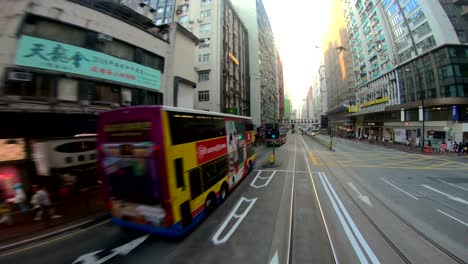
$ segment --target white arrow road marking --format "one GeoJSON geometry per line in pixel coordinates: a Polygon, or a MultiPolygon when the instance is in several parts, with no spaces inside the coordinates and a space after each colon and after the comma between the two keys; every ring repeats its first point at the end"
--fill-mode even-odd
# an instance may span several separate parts
{"type": "Polygon", "coordinates": [[[438,179],[438,181],[454,187],[467,191],[468,191],[468,189],[466,188],[464,188],[455,184],[449,183],[440,179],[438,179]]]}
{"type": "Polygon", "coordinates": [[[367,195],[362,195],[355,185],[351,182],[348,182],[348,184],[357,194],[359,199],[360,199],[364,202],[371,207],[373,207],[373,206],[370,200],[367,195]]]}
{"type": "Polygon", "coordinates": [[[105,262],[118,255],[124,256],[137,247],[146,240],[149,236],[150,235],[146,235],[136,239],[116,248],[112,249],[112,253],[100,259],[97,258],[96,255],[97,254],[103,251],[104,250],[101,250],[85,254],[79,257],[73,264],[77,263],[84,264],[100,264],[105,262]]]}
{"type": "Polygon", "coordinates": [[[232,235],[243,220],[247,215],[255,203],[257,199],[258,198],[248,199],[244,197],[241,197],[241,198],[238,202],[235,207],[231,212],[229,216],[228,216],[212,238],[212,242],[216,245],[218,245],[227,242],[228,240],[232,235]],[[229,231],[228,231],[224,237],[220,238],[219,237],[222,233],[230,221],[235,218],[236,219],[233,225],[229,231]],[[241,215],[236,214],[236,212],[239,208],[243,202],[249,203],[248,204],[248,206],[241,215]]]}
{"type": "Polygon", "coordinates": [[[458,202],[462,203],[466,205],[468,205],[468,201],[465,200],[459,197],[455,197],[445,193],[430,186],[426,185],[420,185],[435,192],[439,193],[448,197],[448,198],[458,202]]]}
{"type": "Polygon", "coordinates": [[[73,264],[79,263],[84,264],[94,264],[99,263],[97,258],[95,255],[99,253],[104,250],[99,250],[97,251],[85,254],[76,259],[74,263],[73,261],[73,264]]]}
{"type": "Polygon", "coordinates": [[[276,251],[270,262],[270,264],[279,264],[278,252],[276,251]]]}
{"type": "Polygon", "coordinates": [[[319,177],[333,207],[348,238],[348,239],[353,247],[355,252],[361,263],[365,264],[369,263],[363,251],[363,249],[369,258],[371,263],[376,263],[380,264],[380,262],[359,230],[346,209],[328,179],[325,173],[319,173],[319,177]],[[362,244],[362,250],[360,245],[358,244],[362,244]]]}
{"type": "Polygon", "coordinates": [[[250,185],[253,187],[258,189],[259,188],[266,187],[270,182],[273,178],[277,171],[273,171],[273,173],[268,177],[261,177],[260,175],[262,171],[260,170],[257,174],[253,181],[252,181],[250,185]],[[267,180],[261,185],[257,185],[255,184],[258,179],[267,180]]]}

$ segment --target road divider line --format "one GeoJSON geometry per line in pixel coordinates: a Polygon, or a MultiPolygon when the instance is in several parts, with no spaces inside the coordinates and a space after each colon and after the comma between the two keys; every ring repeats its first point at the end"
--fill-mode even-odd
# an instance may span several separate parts
{"type": "Polygon", "coordinates": [[[452,200],[462,203],[466,205],[468,205],[468,201],[465,200],[459,197],[452,196],[437,189],[427,185],[422,184],[421,186],[422,186],[433,191],[443,195],[447,197],[452,200]]]}
{"type": "Polygon", "coordinates": [[[379,178],[396,189],[405,194],[413,198],[414,199],[419,200],[418,198],[405,191],[397,186],[386,180],[382,178],[379,178]]]}
{"type": "Polygon", "coordinates": [[[464,225],[468,227],[468,224],[450,215],[449,214],[442,211],[438,209],[437,210],[438,212],[445,215],[446,216],[464,225]]]}
{"type": "Polygon", "coordinates": [[[462,187],[451,183],[446,182],[442,180],[438,179],[438,181],[454,187],[467,191],[468,191],[468,189],[462,187]]]}
{"type": "Polygon", "coordinates": [[[318,164],[317,160],[312,152],[312,151],[309,150],[309,154],[313,164],[316,165],[318,164]]]}
{"type": "Polygon", "coordinates": [[[363,248],[369,257],[372,263],[380,263],[380,262],[364,238],[351,217],[338,196],[333,187],[326,176],[325,173],[321,173],[322,176],[324,180],[330,189],[330,190],[337,202],[340,208],[354,233],[361,244],[363,248]]]}
{"type": "Polygon", "coordinates": [[[360,246],[349,227],[340,210],[338,207],[337,203],[333,197],[329,188],[325,182],[322,173],[319,173],[319,177],[330,201],[331,202],[337,216],[351,244],[355,252],[361,263],[368,263],[367,259],[364,254],[360,246]]]}
{"type": "Polygon", "coordinates": [[[215,245],[219,245],[224,243],[227,242],[232,235],[243,220],[248,214],[251,209],[255,203],[257,199],[258,198],[248,199],[244,197],[241,197],[241,198],[220,227],[215,234],[212,239],[212,241],[215,245]],[[219,238],[228,224],[232,219],[236,219],[236,220],[231,228],[226,234],[223,238],[219,238]],[[249,203],[247,207],[242,214],[236,214],[237,211],[243,202],[249,203]]]}

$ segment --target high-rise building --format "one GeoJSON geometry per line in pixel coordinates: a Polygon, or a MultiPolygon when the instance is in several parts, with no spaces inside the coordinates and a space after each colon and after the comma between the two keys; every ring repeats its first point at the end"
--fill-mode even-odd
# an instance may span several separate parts
{"type": "Polygon", "coordinates": [[[278,119],[279,107],[278,82],[276,51],[273,32],[269,20],[267,13],[261,0],[256,0],[258,28],[259,50],[260,75],[261,87],[260,91],[261,121],[262,123],[271,122],[278,119]]]}
{"type": "Polygon", "coordinates": [[[279,106],[279,117],[280,119],[284,119],[285,118],[284,111],[284,89],[283,70],[283,66],[278,50],[277,52],[277,56],[278,74],[277,72],[278,78],[278,86],[279,106]]]}
{"type": "Polygon", "coordinates": [[[176,15],[178,22],[196,35],[201,41],[195,68],[198,73],[197,95],[193,108],[211,111],[224,112],[246,116],[250,116],[250,86],[249,43],[247,30],[239,15],[229,0],[212,1],[208,0],[195,0],[188,2],[184,0],[178,0],[176,8],[176,15]]]}
{"type": "Polygon", "coordinates": [[[342,13],[343,8],[341,0],[333,0],[330,17],[329,27],[322,46],[324,53],[324,61],[325,67],[321,68],[326,73],[320,75],[325,77],[326,89],[328,125],[335,130],[336,135],[344,135],[349,130],[353,130],[353,124],[348,114],[348,109],[347,105],[353,104],[355,99],[354,90],[354,82],[352,66],[351,54],[348,47],[348,35],[346,29],[346,25],[342,13]]]}
{"type": "MultiPolygon", "coordinates": [[[[272,67],[276,67],[277,59],[273,59],[276,53],[273,36],[266,12],[261,1],[253,0],[231,0],[240,17],[247,29],[249,36],[249,44],[250,84],[251,116],[254,124],[259,127],[264,121],[272,122],[274,113],[273,109],[276,105],[276,115],[280,116],[281,112],[282,102],[279,98],[281,95],[277,91],[273,92],[271,85],[276,85],[269,79],[283,78],[281,76],[271,72],[272,67]],[[269,99],[273,94],[277,94],[278,101],[269,99]]],[[[281,84],[279,82],[276,89],[280,89],[281,84]]]]}
{"type": "MultiPolygon", "coordinates": [[[[320,92],[321,102],[320,115],[326,115],[326,114],[328,110],[328,105],[327,100],[328,94],[327,89],[326,76],[325,65],[321,65],[319,68],[319,74],[320,92]]],[[[319,118],[320,118],[320,116],[316,117],[319,118]]]]}
{"type": "Polygon", "coordinates": [[[350,45],[345,49],[352,53],[356,94],[356,101],[359,111],[352,114],[356,120],[357,136],[362,134],[373,135],[377,137],[395,138],[396,133],[405,134],[405,138],[419,142],[424,122],[425,127],[423,134],[426,139],[431,136],[433,144],[448,140],[468,140],[468,130],[460,123],[467,121],[468,90],[467,51],[467,30],[466,1],[457,1],[385,0],[381,1],[365,0],[344,0],[344,13],[350,45]]]}

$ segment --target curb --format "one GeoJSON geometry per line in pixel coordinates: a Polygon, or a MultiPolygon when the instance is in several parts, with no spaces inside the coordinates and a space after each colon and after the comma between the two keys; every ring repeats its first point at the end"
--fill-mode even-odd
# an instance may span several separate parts
{"type": "Polygon", "coordinates": [[[77,224],[54,231],[53,232],[34,237],[2,246],[0,246],[0,254],[12,250],[12,249],[22,247],[42,241],[76,230],[83,229],[104,221],[110,219],[109,215],[108,214],[101,216],[94,219],[87,220],[77,224]]]}

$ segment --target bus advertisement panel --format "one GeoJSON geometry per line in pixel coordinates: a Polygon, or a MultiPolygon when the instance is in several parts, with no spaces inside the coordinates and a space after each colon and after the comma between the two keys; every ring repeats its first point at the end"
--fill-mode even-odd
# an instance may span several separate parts
{"type": "Polygon", "coordinates": [[[108,206],[115,224],[172,237],[180,237],[196,226],[203,218],[211,213],[219,203],[226,199],[228,195],[235,187],[253,168],[255,164],[254,133],[250,118],[163,106],[143,106],[125,108],[102,113],[99,118],[98,147],[100,171],[104,177],[108,198],[108,206]]]}

